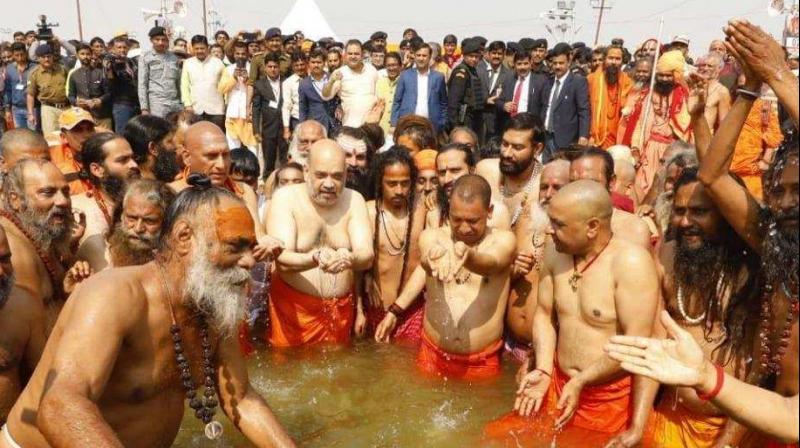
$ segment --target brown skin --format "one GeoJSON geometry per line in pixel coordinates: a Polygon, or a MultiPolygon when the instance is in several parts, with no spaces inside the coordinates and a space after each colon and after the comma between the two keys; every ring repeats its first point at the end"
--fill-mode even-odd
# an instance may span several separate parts
{"type": "MultiPolygon", "coordinates": [[[[184,410],[184,392],[175,363],[170,332],[171,321],[168,303],[172,302],[188,359],[193,361],[191,370],[196,384],[202,383],[200,338],[188,297],[174,295],[173,291],[182,291],[185,273],[197,244],[210,244],[210,261],[219,268],[237,267],[248,269],[255,263],[252,248],[256,242],[253,230],[233,228],[239,223],[218,222],[216,235],[223,235],[221,241],[210,232],[207,240],[200,232],[201,223],[182,217],[169,235],[171,251],[161,254],[164,272],[153,262],[143,266],[115,269],[101,273],[82,284],[72,297],[61,316],[40,364],[9,418],[9,429],[20,444],[27,446],[95,446],[168,447],[175,438],[184,410]],[[169,293],[162,282],[162,274],[169,287],[169,293]],[[110,302],[106,299],[112,293],[116,299],[110,302]],[[69,412],[70,419],[59,418],[69,412]]],[[[221,408],[252,443],[258,446],[294,446],[264,401],[251,387],[236,336],[222,336],[212,329],[211,336],[221,408]]],[[[225,198],[218,207],[220,211],[244,205],[225,198]]]]}
{"type": "MultiPolygon", "coordinates": [[[[3,330],[0,334],[0,424],[4,423],[12,406],[16,401],[30,374],[38,362],[46,341],[44,326],[44,315],[41,303],[31,299],[25,291],[12,287],[8,298],[0,298],[0,303],[5,302],[0,308],[0,326],[3,330]]],[[[4,231],[0,227],[0,278],[7,279],[14,273],[10,247],[4,231]]]]}
{"type": "Polygon", "coordinates": [[[61,131],[62,140],[66,143],[74,155],[79,154],[85,141],[89,139],[95,132],[95,124],[88,121],[82,121],[69,130],[63,128],[61,131]]]}
{"type": "Polygon", "coordinates": [[[0,171],[7,172],[11,169],[21,160],[29,159],[50,160],[50,153],[45,141],[43,141],[41,145],[25,146],[13,146],[4,148],[3,154],[0,158],[0,171]]]}
{"type": "Polygon", "coordinates": [[[652,63],[648,60],[638,60],[635,66],[634,77],[635,81],[643,86],[645,85],[649,85],[649,83],[652,71],[652,63]]]}
{"type": "MultiPolygon", "coordinates": [[[[5,230],[12,253],[12,262],[17,280],[16,286],[27,293],[41,306],[46,307],[46,328],[48,335],[64,303],[55,298],[56,285],[52,283],[46,267],[37,253],[34,244],[24,236],[17,227],[5,218],[0,218],[0,224],[5,230]]],[[[40,167],[30,166],[25,171],[25,195],[30,207],[43,211],[57,207],[68,213],[72,210],[68,184],[56,166],[48,162],[40,167]]],[[[22,200],[13,193],[7,193],[14,213],[21,209],[22,200]]],[[[55,263],[56,273],[56,281],[60,283],[63,279],[64,269],[59,263],[55,263]]],[[[59,255],[50,249],[49,256],[57,260],[59,255]]]]}

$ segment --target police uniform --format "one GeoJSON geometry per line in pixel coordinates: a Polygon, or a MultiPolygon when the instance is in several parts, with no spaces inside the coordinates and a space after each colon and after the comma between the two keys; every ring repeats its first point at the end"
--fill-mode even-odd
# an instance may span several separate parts
{"type": "MultiPolygon", "coordinates": [[[[27,92],[41,103],[41,128],[44,135],[59,130],[58,121],[62,111],[69,107],[69,101],[66,94],[67,72],[66,67],[54,61],[53,66],[46,71],[41,65],[32,71],[28,78],[27,92]]],[[[38,57],[53,53],[53,49],[46,43],[37,48],[36,53],[38,57]]]]}
{"type": "MultiPolygon", "coordinates": [[[[468,65],[463,61],[452,71],[448,86],[448,117],[452,127],[467,126],[478,134],[482,127],[483,109],[486,98],[475,68],[468,65]]],[[[480,48],[479,42],[471,39],[466,39],[462,45],[463,55],[479,52],[480,48]]]]}

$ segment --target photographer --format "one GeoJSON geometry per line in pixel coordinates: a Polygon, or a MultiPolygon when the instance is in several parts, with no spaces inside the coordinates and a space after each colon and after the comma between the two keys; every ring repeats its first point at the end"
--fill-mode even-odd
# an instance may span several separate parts
{"type": "Polygon", "coordinates": [[[121,135],[129,120],[139,114],[139,103],[137,82],[138,74],[138,62],[134,59],[127,57],[129,49],[129,43],[126,36],[118,36],[113,39],[111,52],[104,57],[103,64],[107,80],[115,132],[121,135]]]}
{"type": "Polygon", "coordinates": [[[107,129],[111,130],[111,111],[110,94],[101,59],[92,49],[89,45],[81,43],[78,47],[78,57],[81,66],[73,71],[69,76],[67,95],[71,105],[82,108],[90,112],[98,125],[107,129]]]}

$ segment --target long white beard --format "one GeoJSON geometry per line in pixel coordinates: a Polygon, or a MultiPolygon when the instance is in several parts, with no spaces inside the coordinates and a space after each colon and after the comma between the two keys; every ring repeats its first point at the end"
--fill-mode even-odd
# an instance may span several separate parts
{"type": "Polygon", "coordinates": [[[211,263],[207,249],[204,243],[198,243],[195,248],[194,260],[188,270],[185,291],[196,308],[210,318],[210,323],[215,330],[224,336],[233,334],[244,317],[246,298],[247,281],[250,277],[250,273],[245,269],[237,266],[225,269],[220,269],[211,263]]]}

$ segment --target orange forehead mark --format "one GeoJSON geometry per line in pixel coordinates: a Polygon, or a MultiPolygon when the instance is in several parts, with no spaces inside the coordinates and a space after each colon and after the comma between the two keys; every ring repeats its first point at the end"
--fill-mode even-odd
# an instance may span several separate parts
{"type": "Polygon", "coordinates": [[[223,209],[217,209],[215,212],[215,223],[217,235],[220,241],[227,241],[239,238],[246,238],[255,242],[254,222],[249,211],[244,206],[233,206],[223,209]]]}

